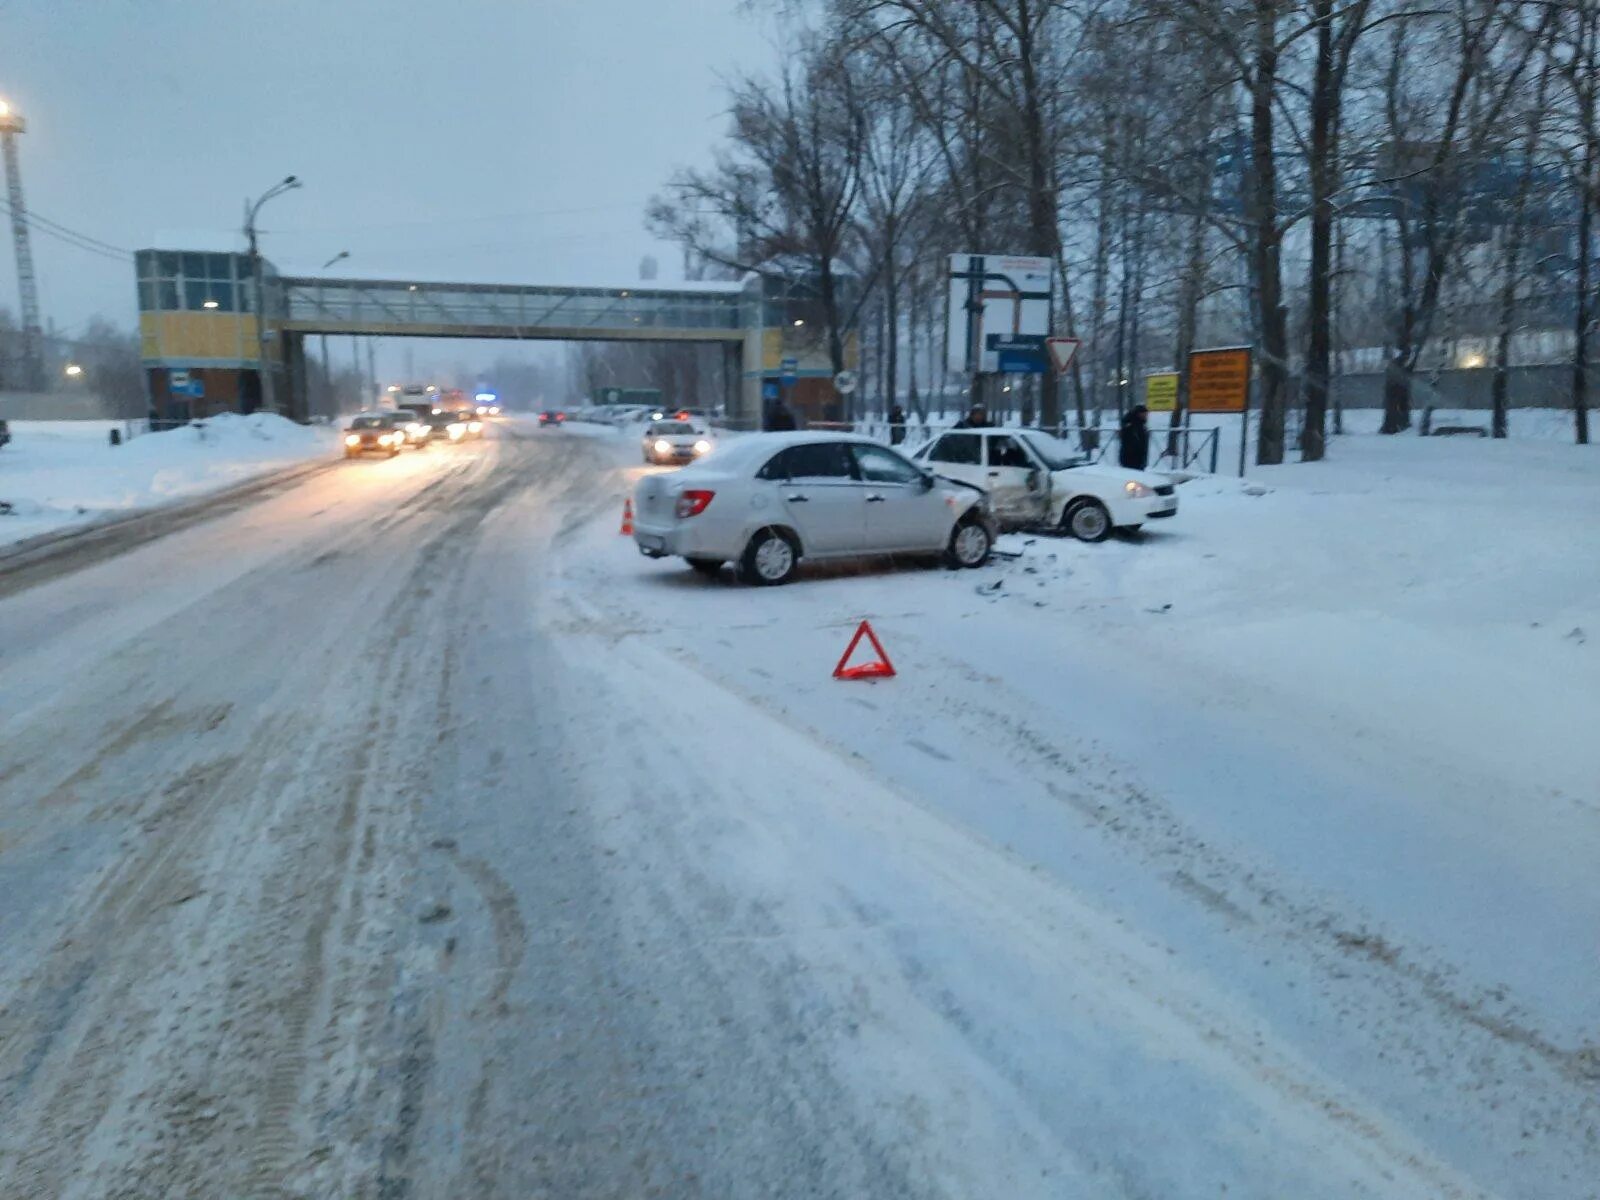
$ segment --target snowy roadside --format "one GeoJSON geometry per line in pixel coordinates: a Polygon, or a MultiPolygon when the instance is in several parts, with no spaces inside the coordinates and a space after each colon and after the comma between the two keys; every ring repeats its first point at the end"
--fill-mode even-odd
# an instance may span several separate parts
{"type": "MultiPolygon", "coordinates": [[[[1340,439],[1330,461],[1185,482],[1179,517],[1137,539],[1094,546],[1042,537],[1007,537],[1015,557],[973,574],[875,564],[814,568],[785,589],[755,590],[640,557],[608,512],[562,543],[555,585],[568,608],[565,629],[669,659],[850,757],[877,779],[1091,897],[1229,993],[1241,1012],[1374,1103],[1484,1185],[1520,1195],[1583,1179],[1599,1063],[1593,941],[1600,905],[1590,879],[1600,854],[1599,753],[1591,732],[1600,721],[1600,598],[1594,586],[1600,530],[1577,515],[1600,511],[1600,454],[1536,437],[1505,442],[1356,435],[1340,439]],[[901,676],[878,685],[834,683],[828,672],[861,617],[881,633],[901,676]],[[1438,1093],[1475,1097],[1439,1112],[1438,1093]]],[[[685,687],[663,722],[675,728],[713,703],[685,687]]],[[[641,467],[618,471],[616,507],[641,467]]],[[[757,769],[736,756],[727,770],[757,769]]]]}
{"type": "Polygon", "coordinates": [[[271,414],[225,414],[167,432],[146,434],[116,447],[109,445],[110,422],[11,422],[12,442],[0,451],[0,502],[10,507],[0,511],[0,545],[109,516],[156,507],[234,485],[264,473],[335,454],[338,431],[331,427],[306,427],[271,414]]]}

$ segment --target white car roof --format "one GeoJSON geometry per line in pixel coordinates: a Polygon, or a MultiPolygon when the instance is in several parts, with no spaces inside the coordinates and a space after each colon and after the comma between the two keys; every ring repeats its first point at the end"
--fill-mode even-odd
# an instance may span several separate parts
{"type": "Polygon", "coordinates": [[[752,470],[781,450],[791,446],[843,442],[881,446],[882,442],[866,435],[822,430],[811,431],[750,433],[721,441],[714,454],[699,460],[682,470],[708,473],[713,472],[752,470]]]}

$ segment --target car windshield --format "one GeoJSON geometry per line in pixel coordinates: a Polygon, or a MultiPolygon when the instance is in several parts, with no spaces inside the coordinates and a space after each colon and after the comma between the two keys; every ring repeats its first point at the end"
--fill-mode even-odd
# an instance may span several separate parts
{"type": "Polygon", "coordinates": [[[1022,435],[1030,449],[1052,470],[1066,469],[1086,465],[1091,461],[1089,456],[1077,451],[1066,442],[1048,435],[1030,432],[1022,435]]]}
{"type": "Polygon", "coordinates": [[[677,422],[659,422],[653,425],[650,432],[653,435],[691,435],[699,432],[692,423],[679,421],[677,422]]]}
{"type": "Polygon", "coordinates": [[[390,423],[387,417],[358,417],[352,421],[351,428],[358,430],[386,428],[390,423]]]}

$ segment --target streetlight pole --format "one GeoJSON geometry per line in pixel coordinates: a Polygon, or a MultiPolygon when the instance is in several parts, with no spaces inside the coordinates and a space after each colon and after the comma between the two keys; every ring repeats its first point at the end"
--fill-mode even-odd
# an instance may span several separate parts
{"type": "MultiPolygon", "coordinates": [[[[335,397],[329,361],[327,333],[322,333],[320,337],[320,345],[325,397],[324,407],[332,410],[333,406],[331,402],[335,397]]],[[[336,263],[349,257],[349,250],[342,250],[328,260],[322,265],[322,269],[326,270],[336,263]]]]}
{"type": "Polygon", "coordinates": [[[277,412],[273,374],[266,353],[266,302],[262,264],[257,238],[256,217],[262,206],[270,199],[301,186],[297,176],[290,175],[266,192],[252,204],[247,199],[245,226],[255,290],[256,326],[258,357],[258,375],[262,407],[266,411],[277,412]]]}

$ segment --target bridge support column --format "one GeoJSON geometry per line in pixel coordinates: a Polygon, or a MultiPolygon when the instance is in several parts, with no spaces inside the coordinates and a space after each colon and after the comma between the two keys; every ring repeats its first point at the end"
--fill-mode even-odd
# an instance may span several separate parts
{"type": "Polygon", "coordinates": [[[763,363],[763,337],[761,328],[748,329],[739,347],[741,367],[737,377],[736,397],[730,397],[729,417],[738,419],[739,423],[736,427],[751,430],[760,430],[763,425],[762,377],[763,363]]]}

